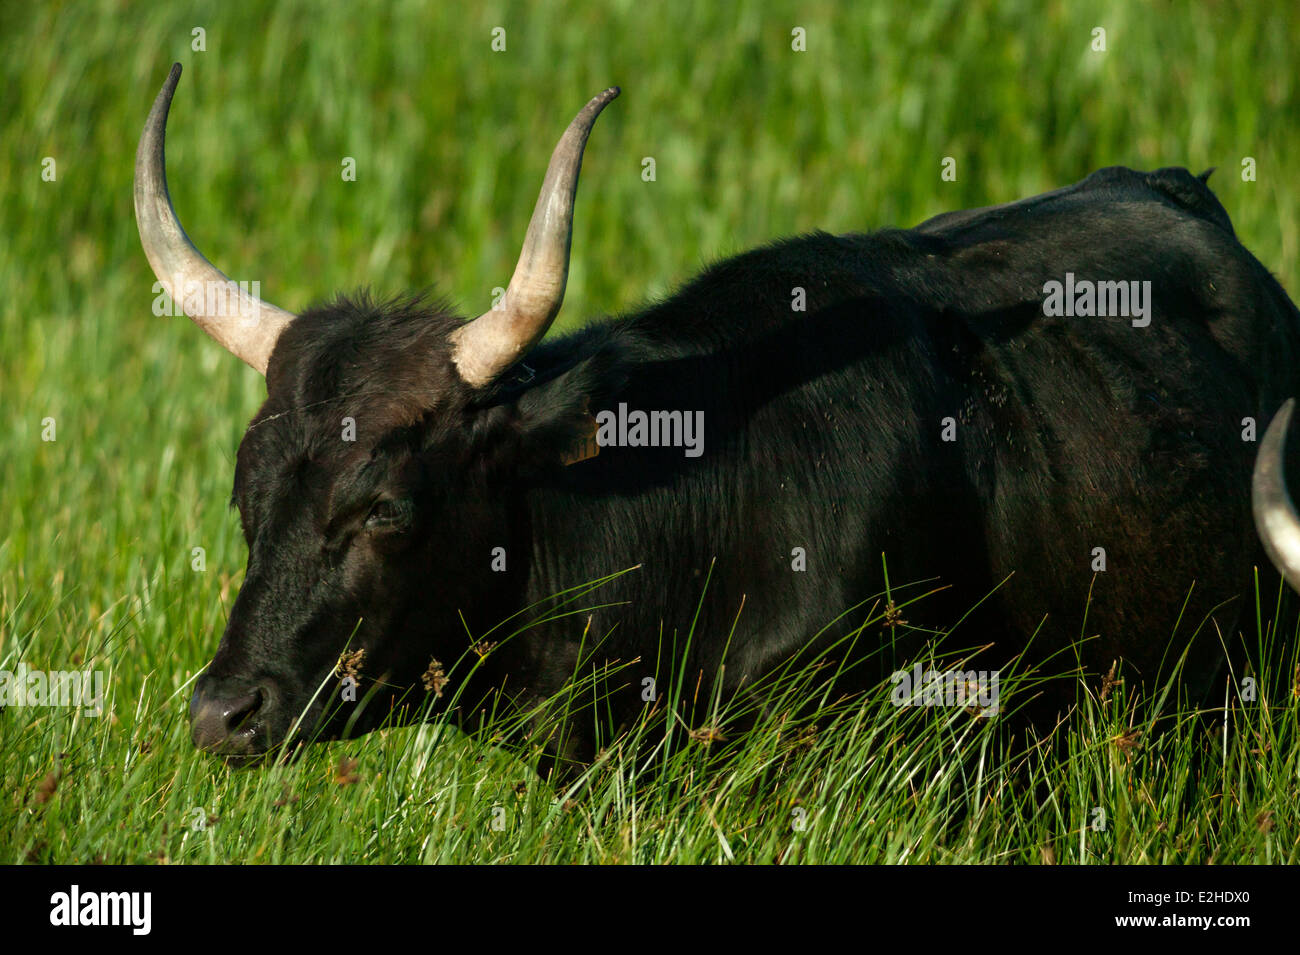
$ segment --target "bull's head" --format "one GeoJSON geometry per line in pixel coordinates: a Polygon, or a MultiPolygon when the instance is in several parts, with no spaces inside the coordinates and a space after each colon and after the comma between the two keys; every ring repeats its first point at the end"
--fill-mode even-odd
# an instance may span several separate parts
{"type": "MultiPolygon", "coordinates": [[[[614,87],[593,98],[571,123],[554,150],[513,277],[500,305],[469,323],[415,300],[382,304],[343,298],[296,316],[239,290],[194,247],[176,217],[165,180],[164,139],[168,111],[182,69],[174,65],[146,121],[137,152],[134,189],[136,214],[144,250],[160,284],[206,334],[267,377],[268,399],[252,421],[238,451],[233,490],[249,552],[246,576],[215,656],[196,684],[189,713],[195,744],[233,759],[255,757],[296,734],[337,732],[371,728],[387,716],[383,700],[419,690],[443,639],[452,637],[460,611],[483,603],[500,616],[505,574],[487,592],[486,554],[512,541],[507,485],[534,463],[544,467],[581,437],[586,419],[582,388],[571,388],[580,367],[544,386],[501,397],[498,382],[545,334],[561,306],[567,276],[573,207],[584,146],[597,115],[620,91],[614,87]],[[362,684],[356,698],[369,706],[360,714],[338,707],[339,661],[343,651],[366,651],[353,666],[362,684]]],[[[461,647],[474,620],[463,621],[458,638],[461,647]]]]}

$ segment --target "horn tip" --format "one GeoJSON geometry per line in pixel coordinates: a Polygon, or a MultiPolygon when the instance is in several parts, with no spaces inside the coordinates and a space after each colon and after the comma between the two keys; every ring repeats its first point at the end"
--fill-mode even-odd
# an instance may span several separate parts
{"type": "Polygon", "coordinates": [[[159,93],[159,101],[163,100],[170,101],[177,87],[182,70],[181,64],[177,61],[171,67],[159,93]]]}

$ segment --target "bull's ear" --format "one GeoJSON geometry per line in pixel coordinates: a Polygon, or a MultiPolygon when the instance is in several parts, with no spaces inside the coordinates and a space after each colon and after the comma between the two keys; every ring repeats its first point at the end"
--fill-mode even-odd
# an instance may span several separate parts
{"type": "Polygon", "coordinates": [[[591,457],[595,447],[595,421],[591,408],[606,397],[612,384],[606,361],[588,359],[561,375],[528,388],[513,399],[485,410],[476,417],[474,428],[474,455],[480,464],[492,470],[503,469],[524,475],[542,473],[591,457]]]}

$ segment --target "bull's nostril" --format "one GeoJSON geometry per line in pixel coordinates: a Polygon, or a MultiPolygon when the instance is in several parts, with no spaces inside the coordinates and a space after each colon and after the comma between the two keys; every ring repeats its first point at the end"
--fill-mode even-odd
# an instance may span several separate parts
{"type": "Polygon", "coordinates": [[[227,711],[227,719],[229,731],[233,732],[237,730],[253,715],[260,709],[263,698],[261,690],[257,689],[251,693],[239,700],[231,702],[227,711]]]}
{"type": "Polygon", "coordinates": [[[245,694],[233,697],[208,696],[200,689],[195,695],[191,708],[191,723],[192,739],[197,747],[219,751],[232,736],[248,726],[256,716],[263,704],[264,696],[259,687],[245,694]]]}

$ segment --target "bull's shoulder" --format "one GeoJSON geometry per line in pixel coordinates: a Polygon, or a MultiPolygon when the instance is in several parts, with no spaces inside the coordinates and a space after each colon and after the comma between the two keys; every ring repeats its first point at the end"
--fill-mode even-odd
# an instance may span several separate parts
{"type": "Polygon", "coordinates": [[[820,231],[780,240],[711,264],[664,299],[627,315],[620,322],[622,339],[666,354],[711,351],[747,340],[755,340],[840,303],[873,295],[889,284],[883,259],[909,254],[910,242],[897,230],[874,237],[875,257],[865,256],[854,236],[836,236],[820,231]]]}

